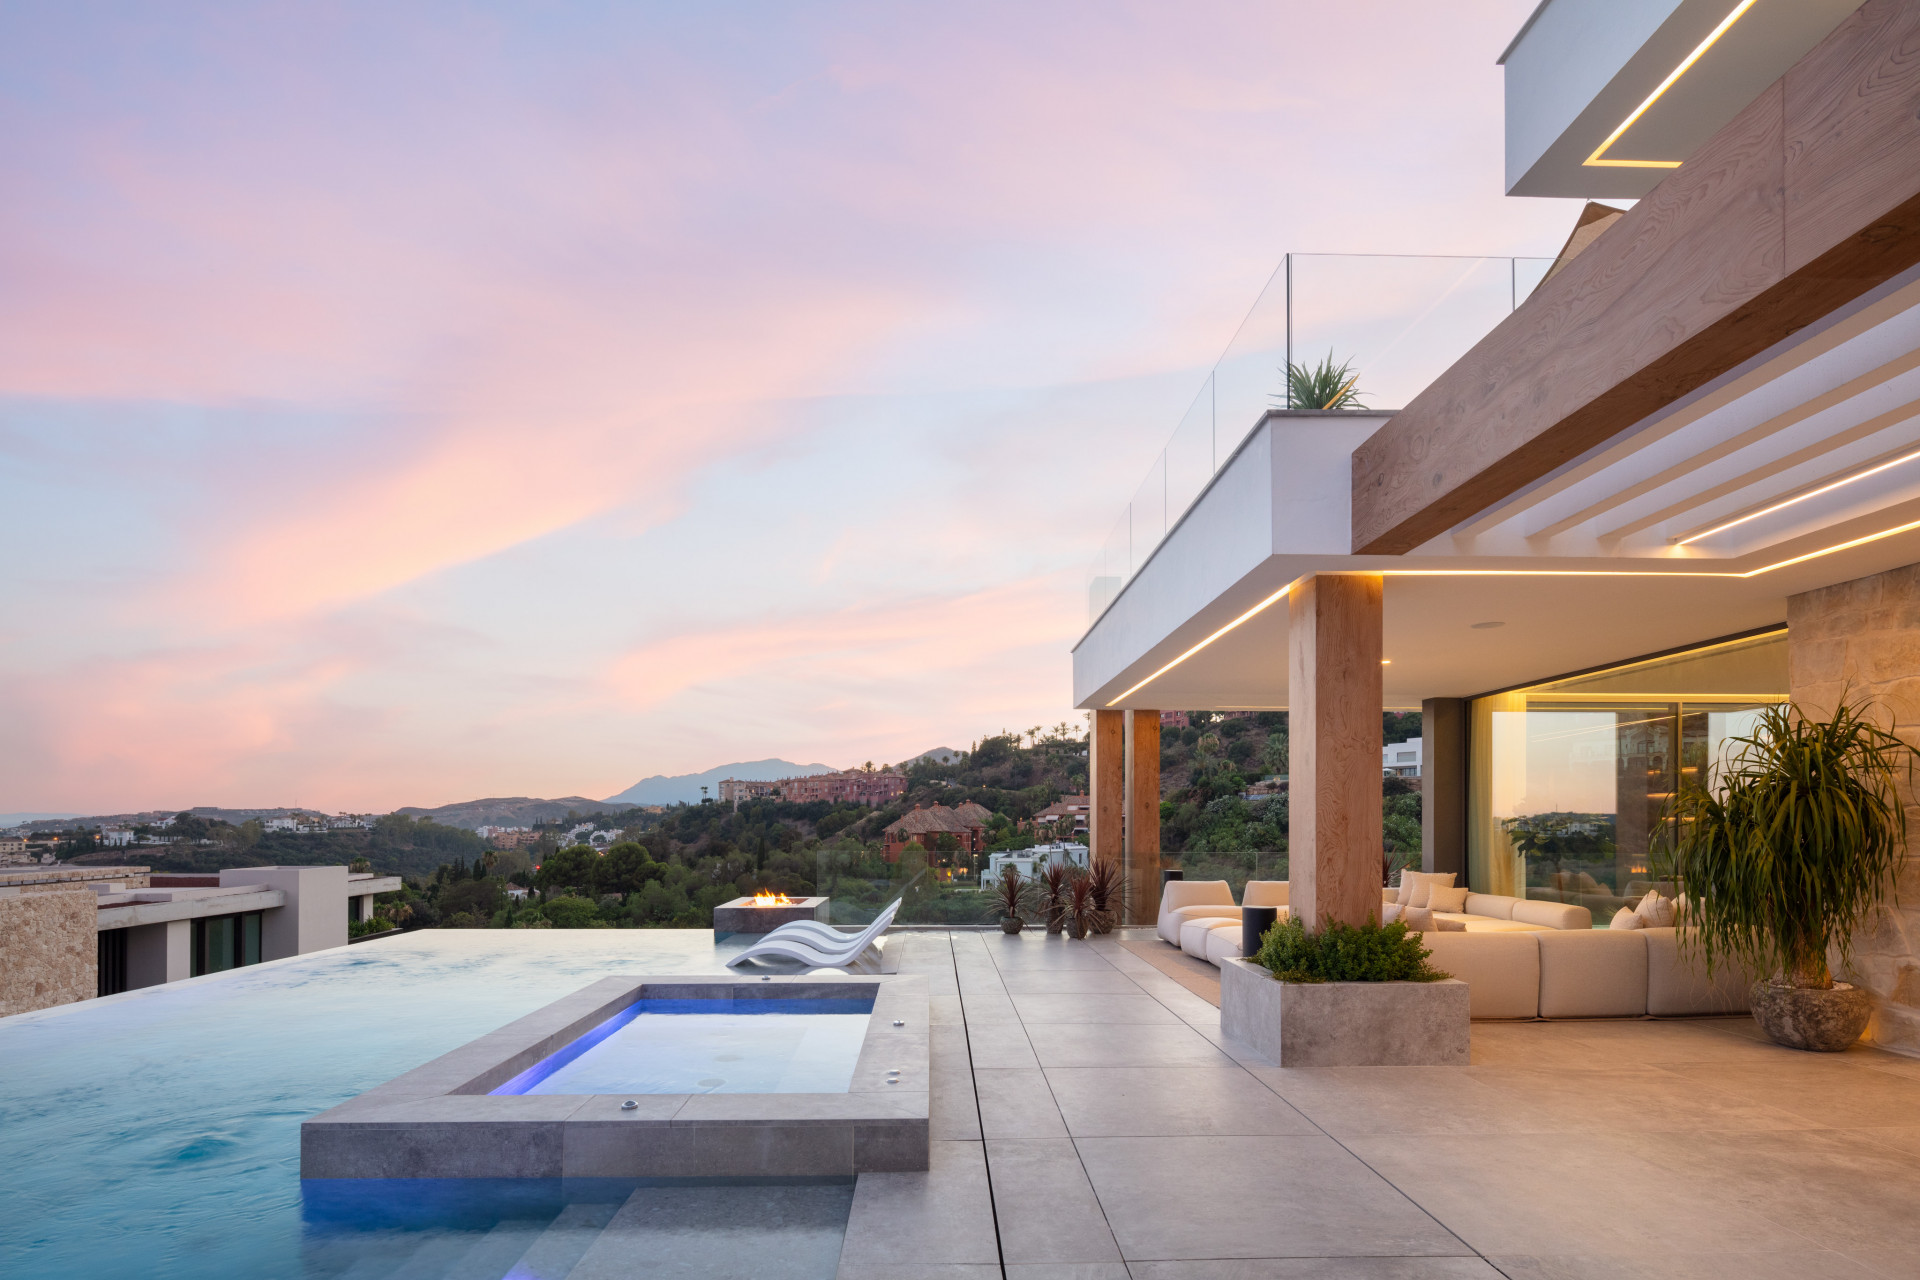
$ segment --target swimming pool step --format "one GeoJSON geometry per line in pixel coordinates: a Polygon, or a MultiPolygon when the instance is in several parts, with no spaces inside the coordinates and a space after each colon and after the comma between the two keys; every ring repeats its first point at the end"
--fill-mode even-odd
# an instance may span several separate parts
{"type": "Polygon", "coordinates": [[[615,1203],[569,1204],[533,1241],[506,1271],[488,1273],[502,1280],[566,1280],[621,1206],[615,1203]]]}

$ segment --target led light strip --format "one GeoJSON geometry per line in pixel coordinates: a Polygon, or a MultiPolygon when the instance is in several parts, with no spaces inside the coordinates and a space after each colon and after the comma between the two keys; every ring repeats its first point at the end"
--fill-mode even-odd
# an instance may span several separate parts
{"type": "MultiPolygon", "coordinates": [[[[1743,572],[1700,570],[1655,571],[1649,570],[1426,569],[1357,569],[1344,572],[1376,573],[1381,576],[1434,577],[1491,576],[1518,577],[1583,577],[1710,578],[1743,580],[1920,529],[1920,519],[1743,572]]],[[[1105,704],[1110,709],[1287,596],[1291,589],[1291,582],[1105,704]]]]}
{"type": "Polygon", "coordinates": [[[1732,11],[1593,152],[1582,164],[1593,167],[1679,168],[1681,161],[1644,161],[1602,158],[1604,153],[1675,83],[1688,71],[1727,30],[1752,7],[1756,0],[1742,0],[1732,11]]]}
{"type": "Polygon", "coordinates": [[[1920,458],[1920,450],[1915,450],[1801,493],[1731,519],[1704,530],[1671,540],[1672,545],[1683,546],[1838,489],[1842,487],[1920,458]]]}

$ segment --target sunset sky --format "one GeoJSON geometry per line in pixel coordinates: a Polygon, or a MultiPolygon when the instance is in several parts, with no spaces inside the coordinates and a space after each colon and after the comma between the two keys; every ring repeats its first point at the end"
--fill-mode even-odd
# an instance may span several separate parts
{"type": "Polygon", "coordinates": [[[1065,4],[85,4],[65,0],[0,8],[0,588],[0,811],[292,805],[361,812],[495,795],[611,795],[641,777],[775,755],[847,766],[1070,717],[1069,649],[1085,624],[1084,566],[1283,252],[1551,254],[1571,227],[1576,204],[1502,196],[1500,52],[1534,2],[1065,4]]]}

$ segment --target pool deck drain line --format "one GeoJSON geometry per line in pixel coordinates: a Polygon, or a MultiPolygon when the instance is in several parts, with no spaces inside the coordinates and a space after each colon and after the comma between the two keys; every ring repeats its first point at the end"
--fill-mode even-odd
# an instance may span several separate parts
{"type": "Polygon", "coordinates": [[[978,1082],[971,1051],[971,1036],[970,1023],[966,1016],[966,999],[958,968],[957,953],[950,934],[946,940],[954,975],[957,997],[961,1007],[963,1036],[967,1045],[969,1078],[975,1098],[977,1123],[980,1127],[983,1168],[986,1178],[990,1212],[992,1219],[998,1265],[1002,1280],[1006,1280],[1006,1265],[997,1214],[997,1198],[994,1193],[989,1147],[985,1137],[984,1114],[980,1104],[978,1082]]]}

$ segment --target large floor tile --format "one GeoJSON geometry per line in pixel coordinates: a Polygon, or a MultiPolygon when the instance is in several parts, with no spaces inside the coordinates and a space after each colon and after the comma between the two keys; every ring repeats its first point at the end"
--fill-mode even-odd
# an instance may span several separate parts
{"type": "Polygon", "coordinates": [[[1281,1068],[1257,1064],[1246,1069],[1296,1108],[1301,1114],[1336,1138],[1377,1133],[1420,1135],[1525,1132],[1571,1127],[1571,1120],[1503,1094],[1456,1067],[1281,1068]]]}
{"type": "Polygon", "coordinates": [[[970,1023],[968,1029],[972,1061],[975,1070],[1006,1068],[1035,1068],[1040,1065],[1023,1025],[1019,1021],[970,1023]]]}
{"type": "Polygon", "coordinates": [[[1190,1026],[1177,1024],[1167,1025],[1030,1024],[1026,1031],[1039,1065],[1046,1067],[1117,1066],[1229,1066],[1232,1060],[1190,1026]]]}
{"type": "Polygon", "coordinates": [[[1136,1262],[1130,1266],[1131,1280],[1499,1280],[1500,1272],[1479,1257],[1454,1257],[1218,1259],[1198,1261],[1136,1262]]]}
{"type": "Polygon", "coordinates": [[[1073,1142],[1063,1139],[988,1140],[987,1151],[1003,1257],[1007,1264],[1117,1262],[1122,1259],[1101,1207],[1090,1186],[1073,1142]]]}
{"type": "Polygon", "coordinates": [[[1000,979],[1006,992],[1016,997],[1024,995],[1081,995],[1104,994],[1129,995],[1140,994],[1141,988],[1131,976],[1114,969],[1042,969],[1022,968],[1000,972],[1000,979]]]}
{"type": "Polygon", "coordinates": [[[1461,1255],[1471,1251],[1333,1140],[1317,1136],[1290,1137],[1184,1137],[1076,1139],[1076,1147],[1124,1256],[1130,1261],[1303,1257],[1461,1255]]]}
{"type": "Polygon", "coordinates": [[[1559,1255],[1495,1255],[1491,1260],[1509,1280],[1884,1280],[1882,1274],[1868,1269],[1842,1255],[1825,1250],[1805,1249],[1791,1251],[1689,1255],[1666,1254],[1650,1257],[1559,1255]]]}
{"type": "MultiPolygon", "coordinates": [[[[1715,1180],[1683,1177],[1609,1140],[1603,1132],[1449,1135],[1443,1139],[1377,1135],[1348,1138],[1343,1144],[1482,1255],[1640,1257],[1805,1250],[1813,1243],[1769,1215],[1746,1206],[1718,1189],[1715,1180]]],[[[1623,1132],[1633,1127],[1630,1109],[1617,1126],[1623,1132]]]]}
{"type": "Polygon", "coordinates": [[[932,1143],[929,1172],[862,1174],[857,1181],[838,1271],[841,1280],[887,1280],[925,1268],[977,1265],[998,1269],[999,1259],[983,1144],[967,1142],[932,1143]]]}
{"type": "Polygon", "coordinates": [[[1036,994],[1014,995],[1010,997],[1022,1020],[1028,1023],[1174,1024],[1180,1021],[1164,1004],[1150,996],[1136,992],[1132,994],[1036,994]]]}
{"type": "Polygon", "coordinates": [[[1473,1067],[1467,1073],[1507,1102],[1518,1122],[1537,1132],[1581,1130],[1732,1131],[1814,1128],[1814,1121],[1725,1082],[1726,1067],[1692,1072],[1671,1068],[1625,1066],[1603,1073],[1509,1067],[1473,1067]]]}
{"type": "Polygon", "coordinates": [[[992,1139],[1061,1138],[1069,1136],[1045,1074],[1038,1068],[1020,1069],[982,1069],[975,1072],[974,1083],[978,1093],[980,1121],[985,1137],[992,1139]]]}
{"type": "Polygon", "coordinates": [[[1920,1081],[1869,1068],[1875,1053],[1823,1055],[1781,1050],[1790,1056],[1765,1065],[1685,1065],[1666,1068],[1675,1074],[1718,1087],[1761,1105],[1788,1111],[1819,1127],[1862,1128],[1920,1115],[1920,1081]]]}
{"type": "Polygon", "coordinates": [[[1052,1097],[1074,1137],[1149,1136],[1254,1136],[1313,1134],[1314,1125],[1254,1077],[1238,1067],[1056,1067],[1046,1071],[1052,1097]]]}

